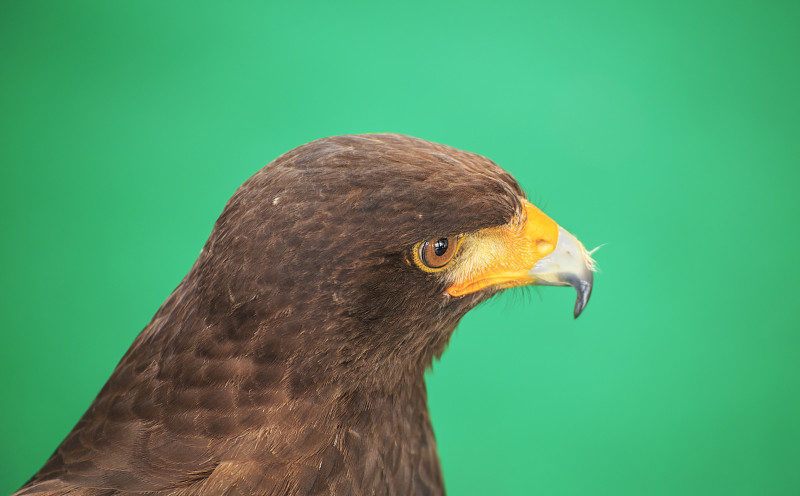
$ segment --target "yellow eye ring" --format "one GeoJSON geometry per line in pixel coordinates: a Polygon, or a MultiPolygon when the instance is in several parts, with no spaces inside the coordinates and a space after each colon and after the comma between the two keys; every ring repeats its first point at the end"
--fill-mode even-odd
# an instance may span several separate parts
{"type": "Polygon", "coordinates": [[[439,237],[435,237],[416,243],[412,249],[412,256],[415,263],[419,268],[426,272],[437,272],[442,270],[452,261],[456,254],[461,243],[462,238],[459,236],[439,237]]]}

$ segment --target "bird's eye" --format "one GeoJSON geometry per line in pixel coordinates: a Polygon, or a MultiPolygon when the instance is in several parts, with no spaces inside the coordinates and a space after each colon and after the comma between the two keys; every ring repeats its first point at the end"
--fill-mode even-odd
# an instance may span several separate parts
{"type": "Polygon", "coordinates": [[[441,237],[429,239],[418,244],[415,250],[415,253],[423,269],[431,269],[435,270],[443,268],[452,260],[458,248],[459,240],[457,236],[441,237]]]}

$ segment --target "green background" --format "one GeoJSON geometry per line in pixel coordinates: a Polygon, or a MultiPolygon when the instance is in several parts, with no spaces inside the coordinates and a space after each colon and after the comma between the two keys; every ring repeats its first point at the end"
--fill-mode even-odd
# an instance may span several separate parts
{"type": "Polygon", "coordinates": [[[0,493],[9,493],[32,475],[76,422],[134,338],[193,263],[225,201],[242,181],[282,152],[317,138],[337,134],[390,131],[410,134],[487,155],[515,175],[537,204],[591,248],[603,243],[593,299],[581,319],[572,321],[573,291],[559,288],[511,292],[469,313],[428,379],[430,402],[447,488],[451,495],[518,494],[573,495],[800,495],[800,327],[797,323],[800,136],[800,8],[797,3],[752,1],[572,2],[231,2],[217,5],[194,2],[4,2],[0,3],[1,313],[0,493]]]}

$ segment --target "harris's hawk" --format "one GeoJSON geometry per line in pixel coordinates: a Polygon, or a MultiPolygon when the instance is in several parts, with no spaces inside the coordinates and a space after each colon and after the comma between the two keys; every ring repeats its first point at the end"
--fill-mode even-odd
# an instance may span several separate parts
{"type": "Polygon", "coordinates": [[[471,308],[506,288],[528,284],[571,285],[578,291],[574,317],[582,312],[591,293],[593,261],[580,242],[529,202],[513,177],[485,157],[395,133],[332,137],[309,143],[282,155],[245,182],[227,203],[196,263],[130,347],[91,406],[48,461],[17,494],[89,496],[136,495],[443,495],[443,483],[427,405],[424,371],[442,353],[457,323],[471,308]]]}

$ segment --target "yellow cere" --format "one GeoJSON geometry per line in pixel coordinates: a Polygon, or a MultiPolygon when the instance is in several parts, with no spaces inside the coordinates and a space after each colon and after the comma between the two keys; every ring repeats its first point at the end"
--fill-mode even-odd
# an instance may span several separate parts
{"type": "Polygon", "coordinates": [[[493,285],[502,288],[529,284],[533,281],[528,272],[538,260],[550,254],[554,249],[558,240],[558,225],[540,210],[529,202],[523,200],[523,214],[505,225],[489,228],[464,236],[457,259],[448,272],[448,279],[452,282],[446,292],[455,297],[462,296],[493,285]]]}

